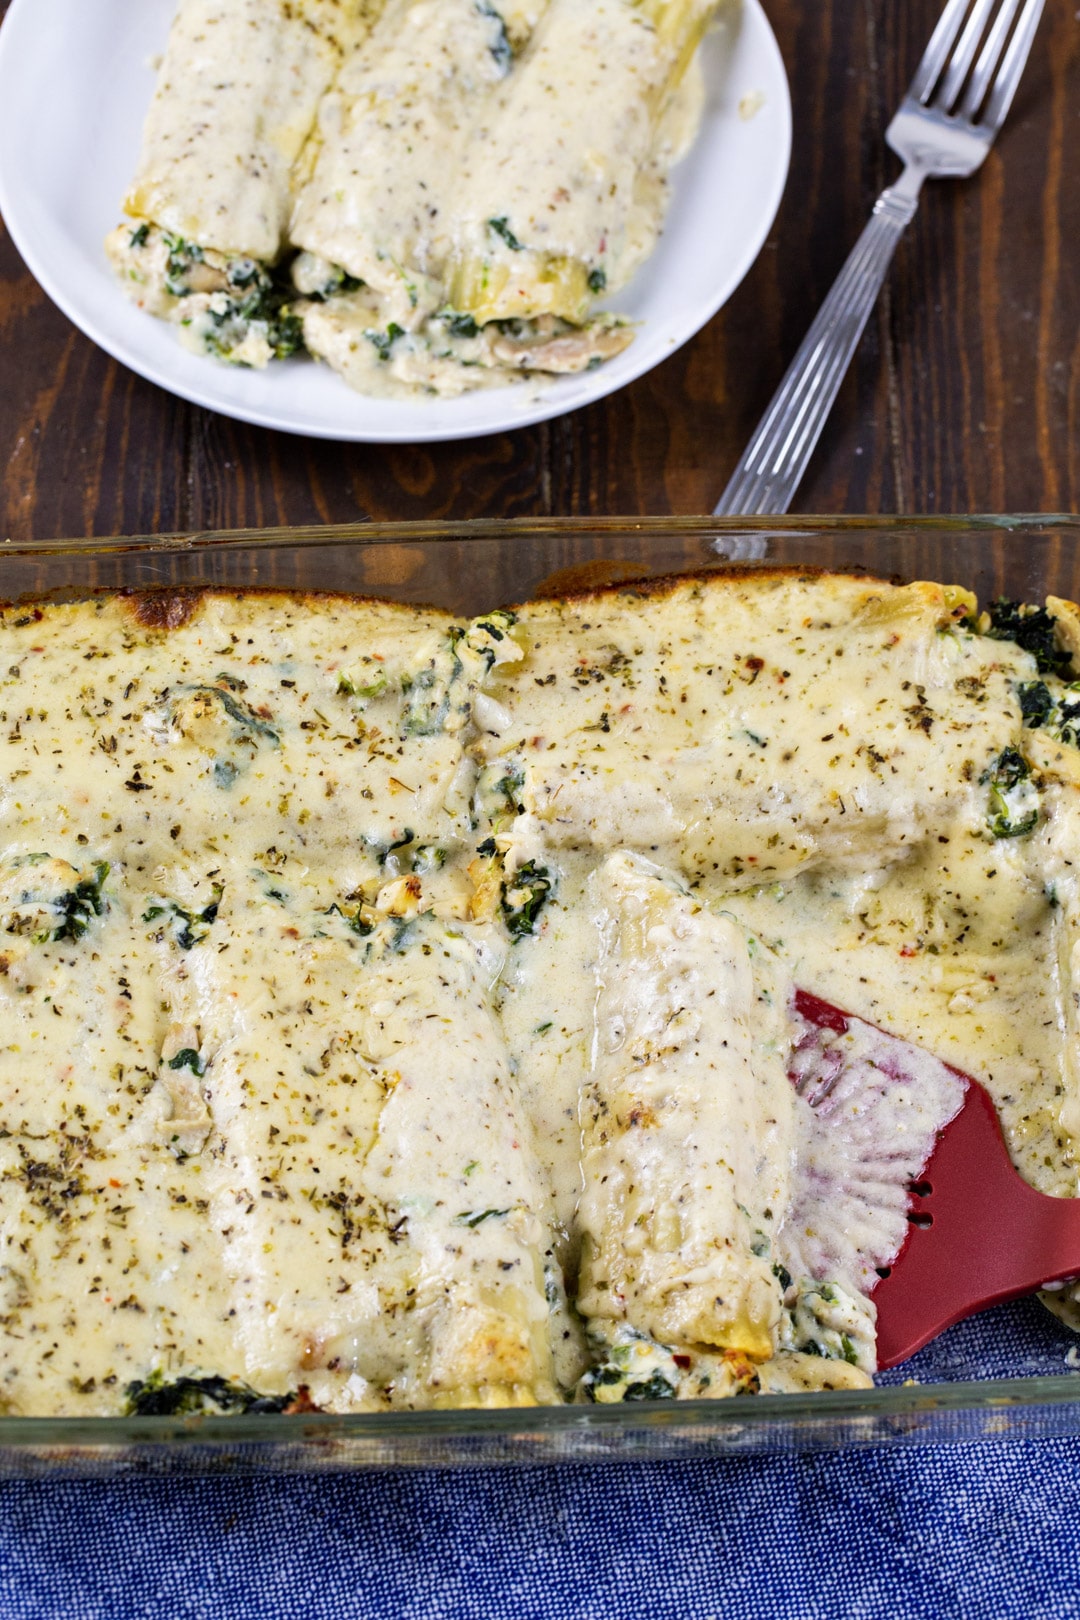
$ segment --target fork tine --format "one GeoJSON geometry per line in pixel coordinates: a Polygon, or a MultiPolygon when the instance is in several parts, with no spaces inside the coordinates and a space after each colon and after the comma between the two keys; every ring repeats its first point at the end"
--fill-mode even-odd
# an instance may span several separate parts
{"type": "Polygon", "coordinates": [[[909,88],[908,95],[915,100],[924,101],[936,83],[961,30],[970,0],[949,0],[934,30],[909,88]]]}
{"type": "Polygon", "coordinates": [[[996,17],[974,71],[959,112],[960,117],[973,121],[985,97],[1001,57],[1004,43],[1021,4],[1021,0],[1006,0],[996,17]]]}
{"type": "Polygon", "coordinates": [[[1011,105],[1030,51],[1044,6],[1044,0],[1027,0],[994,81],[980,126],[992,135],[1001,127],[1011,105]]]}
{"type": "Polygon", "coordinates": [[[994,7],[995,0],[976,0],[960,39],[950,58],[940,86],[933,98],[935,106],[946,113],[951,111],[973,62],[988,19],[994,7]]]}

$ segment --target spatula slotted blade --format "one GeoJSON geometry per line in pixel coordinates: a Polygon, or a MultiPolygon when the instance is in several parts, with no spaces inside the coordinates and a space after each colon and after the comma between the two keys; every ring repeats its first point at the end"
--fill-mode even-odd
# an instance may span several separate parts
{"type": "MultiPolygon", "coordinates": [[[[954,1069],[965,1088],[963,1106],[939,1133],[929,1157],[909,1189],[908,1232],[902,1247],[870,1294],[877,1311],[877,1356],[879,1368],[895,1367],[952,1324],[987,1307],[1027,1294],[1049,1283],[1080,1274],[1080,1199],[1059,1199],[1040,1194],[1023,1181],[1011,1164],[993,1101],[978,1081],[954,1069]]],[[[808,1022],[840,1032],[863,1021],[820,999],[799,991],[795,1007],[808,1022]]],[[[895,1041],[899,1063],[907,1043],[895,1041]]]]}

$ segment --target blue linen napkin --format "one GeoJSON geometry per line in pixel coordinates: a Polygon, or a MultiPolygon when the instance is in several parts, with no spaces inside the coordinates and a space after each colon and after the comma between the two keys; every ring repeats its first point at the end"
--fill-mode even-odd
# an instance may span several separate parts
{"type": "MultiPolygon", "coordinates": [[[[1080,1619],[1080,1562],[1077,1551],[1080,1439],[1069,1438],[599,1467],[238,1479],[10,1483],[0,1487],[0,1617],[24,1620],[261,1620],[296,1615],[309,1620],[865,1620],[1080,1619]]],[[[952,1380],[980,1364],[988,1376],[1066,1372],[1070,1337],[1035,1302],[1022,1302],[960,1325],[887,1379],[952,1380]]]]}

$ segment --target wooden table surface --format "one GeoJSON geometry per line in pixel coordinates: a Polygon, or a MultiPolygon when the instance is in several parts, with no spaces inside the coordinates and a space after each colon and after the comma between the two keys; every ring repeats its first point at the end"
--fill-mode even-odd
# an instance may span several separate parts
{"type": "MultiPolygon", "coordinates": [[[[765,0],[791,78],[795,151],[785,197],[764,252],[728,305],[696,339],[650,374],[608,399],[549,424],[458,445],[387,447],[326,444],[239,424],[174,399],[113,361],[82,336],[38,289],[0,224],[0,538],[26,539],[399,518],[708,512],[878,194],[897,171],[881,135],[941,8],[936,0],[765,0]]],[[[1080,11],[1077,0],[1047,0],[1046,15],[1006,130],[974,180],[930,185],[793,509],[824,512],[1080,511],[1080,11]]]]}

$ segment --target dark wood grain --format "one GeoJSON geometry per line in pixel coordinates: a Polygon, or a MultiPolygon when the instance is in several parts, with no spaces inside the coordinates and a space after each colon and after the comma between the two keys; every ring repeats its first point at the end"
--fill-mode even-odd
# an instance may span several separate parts
{"type": "MultiPolygon", "coordinates": [[[[84,339],[42,294],[0,226],[0,534],[12,540],[375,519],[520,515],[706,512],[718,498],[726,478],[881,189],[897,171],[881,135],[934,23],[940,0],[766,0],[791,79],[796,134],[791,176],[776,225],[758,261],[725,309],[695,340],[646,377],[609,399],[548,425],[456,445],[388,447],[325,444],[245,426],[187,405],[131,374],[84,339]]],[[[1005,135],[975,180],[929,186],[797,500],[797,511],[1080,510],[1080,24],[1074,0],[1048,0],[1044,22],[1005,135]]]]}

